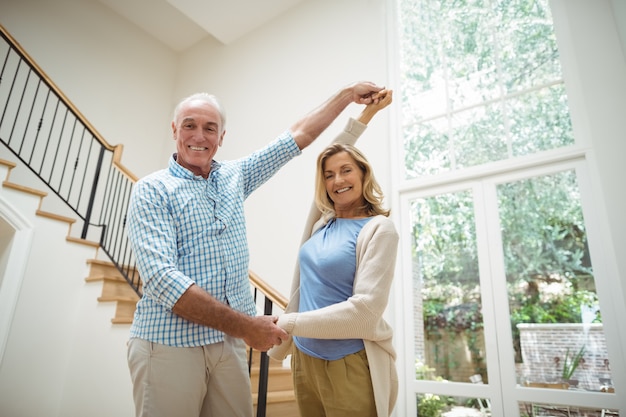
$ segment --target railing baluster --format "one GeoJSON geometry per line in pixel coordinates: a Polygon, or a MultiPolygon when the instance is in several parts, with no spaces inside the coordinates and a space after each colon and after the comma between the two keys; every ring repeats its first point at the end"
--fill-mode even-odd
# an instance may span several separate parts
{"type": "Polygon", "coordinates": [[[29,111],[27,120],[25,125],[24,132],[21,142],[21,147],[20,145],[19,153],[22,153],[22,149],[27,138],[28,128],[30,125],[30,123],[37,97],[41,81],[37,82],[37,86],[34,96],[33,94],[33,98],[30,111],[29,111]]]}
{"type": "MultiPolygon", "coordinates": [[[[266,352],[261,352],[260,359],[259,384],[258,388],[257,411],[257,417],[265,417],[266,413],[269,370],[269,357],[266,352]]],[[[273,302],[267,297],[265,297],[264,310],[264,315],[271,315],[273,310],[273,302]]]]}
{"type": "MultiPolygon", "coordinates": [[[[61,166],[61,171],[57,188],[58,188],[59,192],[64,198],[64,200],[71,204],[69,198],[70,193],[68,191],[67,196],[63,193],[62,189],[66,178],[65,174],[68,167],[70,163],[70,155],[72,147],[74,135],[75,133],[77,120],[75,119],[69,134],[69,142],[64,157],[61,154],[62,161],[59,165],[61,166]]],[[[61,140],[59,146],[59,150],[61,150],[61,140]]],[[[57,166],[56,162],[54,166],[57,166]]]]}
{"type": "MultiPolygon", "coordinates": [[[[92,140],[88,142],[88,147],[86,151],[85,163],[82,175],[81,174],[82,179],[80,182],[78,193],[78,197],[77,208],[80,203],[80,196],[82,196],[83,191],[85,184],[88,179],[88,170],[90,161],[91,153],[94,141],[92,140]]],[[[83,132],[83,139],[85,134],[86,128],[83,132]]]]}
{"type": "MultiPolygon", "coordinates": [[[[8,100],[6,101],[9,101],[13,93],[14,88],[17,81],[18,76],[19,72],[19,68],[22,62],[23,61],[19,61],[18,66],[14,75],[12,84],[11,85],[8,96],[8,100]]],[[[15,121],[14,121],[9,134],[9,145],[11,142],[11,140],[13,136],[13,132],[15,127],[15,121]]],[[[19,104],[16,112],[16,116],[18,114],[19,110],[19,104]]],[[[7,102],[7,107],[5,107],[5,111],[8,107],[9,102],[7,102]]],[[[4,118],[4,113],[3,116],[4,118]]]]}
{"type": "MultiPolygon", "coordinates": [[[[44,117],[48,104],[50,93],[50,89],[48,89],[43,107],[42,108],[41,115],[36,129],[33,144],[37,144],[40,133],[44,123],[44,117]]],[[[28,158],[26,158],[28,165],[31,166],[32,160],[36,150],[36,146],[32,146],[30,154],[28,158]]]]}
{"type": "MultiPolygon", "coordinates": [[[[40,165],[38,170],[33,171],[41,177],[41,173],[43,170],[45,160],[43,156],[45,156],[48,152],[52,138],[53,129],[56,123],[58,113],[60,104],[61,104],[60,100],[57,100],[51,120],[51,122],[46,141],[44,149],[40,155],[41,161],[40,165]]],[[[33,166],[29,164],[29,166],[33,166]]]]}
{"type": "Polygon", "coordinates": [[[86,213],[84,219],[83,229],[81,233],[81,238],[86,239],[88,231],[91,215],[93,208],[93,204],[95,200],[98,181],[99,181],[101,166],[102,168],[102,161],[104,157],[104,147],[101,147],[98,158],[98,161],[96,165],[93,182],[86,213]]]}

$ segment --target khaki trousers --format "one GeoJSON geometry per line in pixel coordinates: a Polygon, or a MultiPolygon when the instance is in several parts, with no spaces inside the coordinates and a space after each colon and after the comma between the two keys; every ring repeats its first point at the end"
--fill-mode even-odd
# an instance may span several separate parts
{"type": "Polygon", "coordinates": [[[185,348],[162,345],[133,337],[128,344],[128,364],[133,384],[133,395],[137,417],[253,417],[253,409],[245,346],[242,340],[226,336],[225,342],[199,347],[185,348]]]}
{"type": "Polygon", "coordinates": [[[300,351],[294,347],[291,362],[294,381],[295,393],[301,417],[377,417],[369,367],[365,349],[341,359],[330,361],[312,357],[300,351]]]}

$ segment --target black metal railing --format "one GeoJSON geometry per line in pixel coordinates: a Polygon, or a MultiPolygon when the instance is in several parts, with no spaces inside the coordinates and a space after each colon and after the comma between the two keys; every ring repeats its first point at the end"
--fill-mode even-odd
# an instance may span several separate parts
{"type": "MultiPolygon", "coordinates": [[[[74,213],[82,221],[80,238],[97,241],[101,249],[125,278],[133,289],[141,296],[141,283],[126,233],[126,216],[132,188],[137,178],[120,164],[122,145],[111,146],[104,139],[4,28],[0,25],[0,128],[0,142],[21,161],[37,182],[43,182],[63,203],[64,208],[74,213]]],[[[270,288],[265,285],[257,276],[251,273],[250,278],[256,301],[259,293],[263,296],[265,314],[271,314],[276,301],[284,310],[284,300],[270,288]]],[[[263,353],[261,357],[257,410],[257,416],[265,417],[269,360],[263,353]]]]}
{"type": "Polygon", "coordinates": [[[0,26],[3,41],[0,45],[0,140],[38,180],[42,182],[64,203],[63,207],[74,213],[81,221],[80,238],[97,241],[101,249],[122,273],[136,292],[140,295],[140,281],[125,233],[126,211],[135,177],[120,164],[122,146],[110,146],[96,130],[8,33],[0,26]]]}
{"type": "MultiPolygon", "coordinates": [[[[286,307],[288,300],[277,291],[271,287],[257,275],[253,272],[249,270],[249,278],[254,290],[254,298],[258,305],[258,294],[263,295],[263,308],[265,316],[275,314],[274,307],[284,311],[286,307]]],[[[269,357],[265,352],[261,352],[260,356],[259,371],[258,395],[257,404],[257,417],[266,417],[267,398],[269,371],[269,357]]],[[[251,372],[253,354],[251,349],[248,362],[249,366],[249,372],[251,372]]]]}

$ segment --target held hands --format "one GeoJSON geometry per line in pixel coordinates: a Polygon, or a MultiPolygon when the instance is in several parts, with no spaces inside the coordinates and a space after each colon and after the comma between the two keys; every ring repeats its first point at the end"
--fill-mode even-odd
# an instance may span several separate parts
{"type": "Polygon", "coordinates": [[[383,89],[376,94],[376,100],[366,106],[363,110],[358,119],[361,123],[368,124],[369,122],[378,111],[388,106],[392,101],[392,90],[383,89]]]}
{"type": "Polygon", "coordinates": [[[381,98],[379,95],[379,92],[383,91],[384,87],[377,86],[377,85],[371,82],[357,82],[351,86],[353,98],[353,101],[358,104],[369,104],[373,103],[378,104],[381,98]]]}
{"type": "Polygon", "coordinates": [[[376,94],[373,101],[367,107],[374,108],[378,111],[388,106],[392,101],[393,90],[383,89],[376,94]]]}
{"type": "Polygon", "coordinates": [[[252,318],[252,325],[249,327],[247,336],[243,338],[247,345],[255,349],[263,352],[269,350],[275,345],[280,345],[283,341],[288,339],[288,334],[283,329],[279,328],[276,324],[278,317],[274,316],[257,316],[252,318]]]}

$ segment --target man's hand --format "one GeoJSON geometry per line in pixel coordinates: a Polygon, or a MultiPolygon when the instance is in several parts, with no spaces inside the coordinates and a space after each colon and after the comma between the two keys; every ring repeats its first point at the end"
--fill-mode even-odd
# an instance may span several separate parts
{"type": "Polygon", "coordinates": [[[353,93],[353,101],[358,104],[365,104],[378,103],[380,99],[378,93],[385,89],[371,82],[357,82],[351,86],[353,93]]]}
{"type": "Polygon", "coordinates": [[[275,316],[257,316],[252,318],[252,324],[247,327],[246,334],[243,338],[247,345],[255,349],[263,352],[268,350],[275,345],[280,345],[283,341],[288,339],[288,334],[276,325],[278,318],[275,316]]]}
{"type": "Polygon", "coordinates": [[[380,100],[378,93],[384,89],[372,82],[366,81],[360,81],[343,88],[333,95],[328,100],[291,126],[290,131],[296,143],[301,150],[305,148],[313,142],[336,118],[350,103],[365,104],[378,103],[380,100]]]}
{"type": "Polygon", "coordinates": [[[243,339],[250,347],[262,351],[268,351],[272,346],[281,344],[283,340],[288,340],[288,334],[276,325],[278,318],[274,316],[258,316],[252,317],[234,310],[229,306],[219,301],[197,285],[192,285],[179,299],[172,310],[175,314],[195,323],[214,328],[232,336],[243,339]]]}

